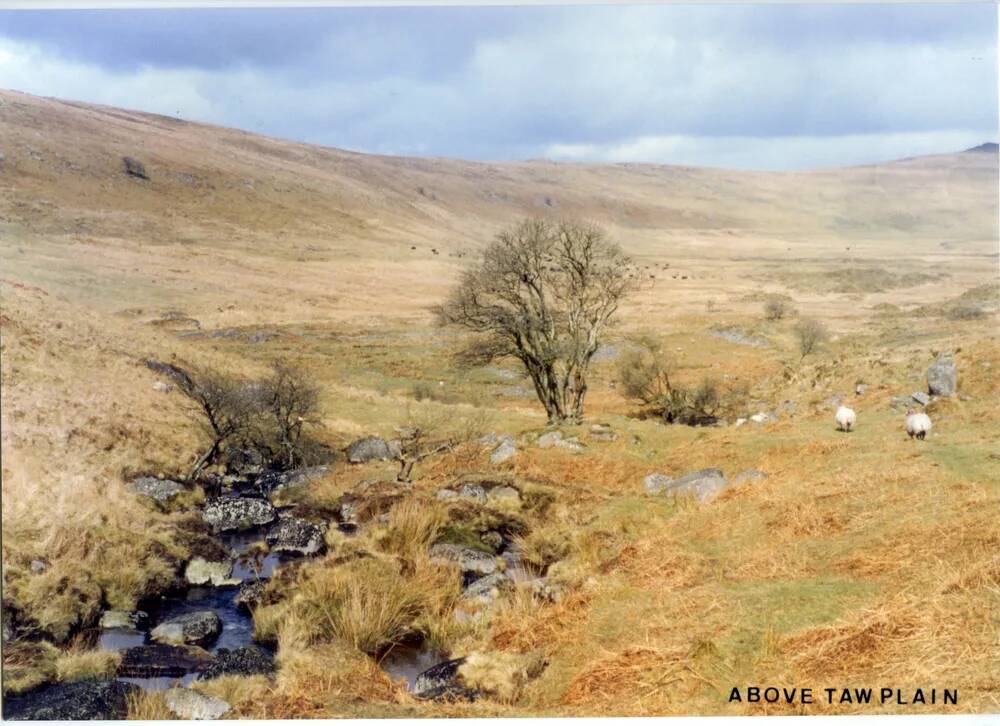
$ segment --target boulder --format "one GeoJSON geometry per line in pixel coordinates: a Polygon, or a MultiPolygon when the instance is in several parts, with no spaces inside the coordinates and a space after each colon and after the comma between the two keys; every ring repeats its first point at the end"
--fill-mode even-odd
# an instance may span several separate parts
{"type": "Polygon", "coordinates": [[[922,406],[927,406],[931,400],[929,395],[923,392],[915,392],[911,394],[911,399],[922,406]]]}
{"type": "Polygon", "coordinates": [[[704,502],[714,497],[726,487],[727,483],[722,471],[718,469],[710,468],[690,473],[673,481],[663,492],[668,496],[690,496],[699,502],[704,502]]]}
{"type": "Polygon", "coordinates": [[[124,170],[127,175],[145,180],[149,179],[148,175],[144,166],[140,161],[130,156],[124,156],[122,158],[124,170]]]}
{"type": "Polygon", "coordinates": [[[658,473],[654,473],[646,476],[643,482],[645,491],[650,494],[658,494],[663,493],[666,489],[673,481],[672,477],[658,473]]]}
{"type": "Polygon", "coordinates": [[[283,516],[272,526],[266,536],[266,542],[272,551],[283,552],[291,552],[309,556],[319,554],[325,551],[324,530],[319,526],[306,520],[291,516],[283,516]]]}
{"type": "MultiPolygon", "coordinates": [[[[770,414],[765,412],[760,412],[749,417],[749,420],[759,424],[764,424],[776,421],[776,418],[770,414]]],[[[839,397],[835,400],[839,401],[839,397]]],[[[831,406],[836,405],[831,403],[831,406]]]]}
{"type": "Polygon", "coordinates": [[[234,650],[220,649],[216,655],[215,661],[201,673],[200,680],[207,680],[226,675],[248,676],[253,675],[267,675],[275,672],[275,662],[273,654],[259,646],[245,646],[234,650]]]}
{"type": "Polygon", "coordinates": [[[550,448],[556,445],[557,442],[563,439],[563,434],[559,431],[550,431],[540,436],[537,440],[537,445],[541,448],[550,448]]]}
{"type": "Polygon", "coordinates": [[[516,455],[518,450],[512,440],[503,440],[494,450],[489,457],[492,464],[499,464],[507,461],[516,455]]]}
{"type": "Polygon", "coordinates": [[[487,604],[492,602],[506,592],[513,590],[514,584],[506,574],[498,572],[475,580],[464,590],[461,598],[487,604]]]}
{"type": "Polygon", "coordinates": [[[556,441],[555,446],[558,448],[569,450],[575,452],[580,452],[585,450],[586,446],[574,437],[572,438],[567,438],[556,441]]]}
{"type": "Polygon", "coordinates": [[[229,704],[218,698],[202,694],[189,688],[179,688],[175,687],[167,690],[164,694],[164,700],[168,709],[179,718],[189,720],[217,720],[231,709],[229,704]]]}
{"type": "Polygon", "coordinates": [[[162,393],[170,393],[172,389],[171,385],[161,381],[157,381],[153,383],[153,390],[162,393]]]}
{"type": "Polygon", "coordinates": [[[232,560],[210,561],[200,557],[195,557],[186,565],[184,576],[185,580],[192,585],[200,585],[209,584],[216,586],[228,585],[236,582],[230,578],[233,566],[232,560]]]}
{"type": "Polygon", "coordinates": [[[928,369],[926,374],[929,394],[949,398],[957,393],[957,368],[951,353],[942,353],[928,369]]]}
{"type": "Polygon", "coordinates": [[[176,678],[192,672],[200,672],[209,666],[214,660],[212,656],[202,648],[194,646],[179,646],[156,644],[132,647],[124,651],[117,672],[118,677],[153,678],[165,677],[176,678]]]}
{"type": "Polygon", "coordinates": [[[451,500],[458,498],[458,492],[451,489],[444,488],[437,491],[437,499],[442,501],[451,500]]]}
{"type": "Polygon", "coordinates": [[[504,544],[504,539],[501,533],[492,530],[485,533],[480,536],[480,541],[487,546],[496,551],[500,550],[504,544]]]}
{"type": "Polygon", "coordinates": [[[466,483],[461,486],[457,493],[459,497],[472,500],[481,503],[485,503],[487,499],[486,491],[481,485],[466,483]]]}
{"type": "Polygon", "coordinates": [[[170,619],[156,626],[150,633],[150,638],[159,643],[170,645],[203,645],[214,641],[221,631],[222,626],[220,618],[214,611],[205,610],[180,615],[170,619]]]}
{"type": "Polygon", "coordinates": [[[271,523],[277,517],[277,512],[271,503],[264,499],[232,497],[215,500],[205,506],[202,515],[204,520],[216,531],[244,530],[271,523]]]}
{"type": "Polygon", "coordinates": [[[129,486],[136,495],[149,497],[159,502],[165,502],[184,492],[186,488],[182,483],[167,479],[161,479],[150,476],[142,476],[132,481],[129,486]]]}
{"type": "Polygon", "coordinates": [[[102,629],[122,629],[139,630],[143,628],[148,621],[148,614],[142,611],[108,610],[103,613],[100,620],[99,625],[102,629]]]}
{"type": "Polygon", "coordinates": [[[557,603],[561,601],[565,596],[566,590],[565,586],[558,583],[553,582],[547,578],[539,578],[531,582],[531,589],[534,597],[544,602],[557,603]]]}
{"type": "Polygon", "coordinates": [[[618,439],[617,433],[610,431],[605,431],[601,432],[594,432],[590,433],[589,438],[591,441],[606,442],[612,442],[618,439]]]}
{"type": "Polygon", "coordinates": [[[429,551],[430,558],[435,560],[442,561],[457,565],[465,573],[472,573],[481,576],[491,575],[498,570],[496,558],[478,549],[451,544],[434,544],[429,551]]]}
{"type": "Polygon", "coordinates": [[[368,436],[354,441],[347,448],[346,452],[349,463],[355,464],[366,463],[372,461],[381,461],[395,459],[399,454],[399,445],[395,442],[390,442],[380,437],[368,436]]]}
{"type": "Polygon", "coordinates": [[[283,472],[265,472],[256,477],[255,483],[262,494],[268,495],[280,491],[305,485],[316,479],[323,477],[329,473],[329,467],[323,466],[306,467],[283,472]]]}
{"type": "Polygon", "coordinates": [[[238,592],[232,601],[235,605],[252,611],[261,602],[266,584],[266,580],[258,580],[247,580],[241,583],[238,592]]]}
{"type": "Polygon", "coordinates": [[[855,386],[855,395],[860,396],[864,394],[868,390],[869,386],[866,384],[860,383],[855,386]]]}
{"type": "Polygon", "coordinates": [[[767,479],[769,475],[764,472],[757,470],[750,469],[739,472],[732,480],[732,484],[739,484],[741,483],[767,479]]]}
{"type": "Polygon", "coordinates": [[[43,686],[17,696],[6,696],[3,700],[3,718],[9,720],[54,721],[99,720],[121,720],[127,717],[129,696],[140,691],[136,685],[115,680],[83,680],[74,682],[43,686]]]}
{"type": "Polygon", "coordinates": [[[457,685],[459,667],[465,662],[464,657],[445,661],[435,665],[419,674],[414,682],[413,693],[419,696],[435,689],[443,687],[457,685]]]}
{"type": "Polygon", "coordinates": [[[504,504],[515,505],[520,504],[520,493],[516,488],[505,485],[491,487],[486,493],[486,497],[489,502],[502,505],[504,504]]]}

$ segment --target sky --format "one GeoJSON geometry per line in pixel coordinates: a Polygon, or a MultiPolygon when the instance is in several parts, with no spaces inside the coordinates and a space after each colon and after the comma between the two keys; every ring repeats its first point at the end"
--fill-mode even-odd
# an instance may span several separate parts
{"type": "Polygon", "coordinates": [[[588,162],[643,162],[770,170],[801,169],[872,162],[922,154],[954,151],[998,139],[997,6],[982,4],[807,5],[698,5],[302,8],[127,10],[0,10],[0,88],[149,111],[281,137],[364,152],[488,160],[535,159],[588,162]]]}

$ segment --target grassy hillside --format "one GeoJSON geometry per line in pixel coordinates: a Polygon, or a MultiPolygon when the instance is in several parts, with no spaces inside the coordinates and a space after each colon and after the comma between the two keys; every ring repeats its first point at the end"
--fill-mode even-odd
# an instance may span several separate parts
{"type": "MultiPolygon", "coordinates": [[[[729,688],[754,684],[960,688],[959,711],[986,712],[1000,708],[1000,605],[997,380],[997,159],[995,153],[959,153],[864,167],[777,174],[641,165],[497,164],[366,156],[139,113],[2,92],[0,96],[0,216],[4,598],[58,646],[5,648],[5,668],[20,690],[46,678],[70,679],[99,670],[82,642],[64,642],[106,607],[128,608],[166,586],[197,545],[191,513],[140,504],[122,482],[134,472],[178,474],[191,463],[203,443],[181,394],[156,392],[148,357],[253,375],[280,359],[301,367],[321,386],[321,439],[337,449],[359,434],[388,434],[414,416],[483,417],[492,429],[522,439],[519,456],[495,467],[475,448],[420,464],[408,505],[352,541],[328,535],[329,552],[274,586],[280,602],[257,622],[279,646],[277,680],[227,678],[202,687],[225,697],[240,716],[735,714],[794,710],[729,705],[729,688]],[[584,216],[605,225],[650,274],[648,286],[627,305],[593,372],[587,422],[608,422],[620,436],[577,453],[532,445],[546,423],[525,379],[511,363],[463,370],[454,363],[461,335],[431,326],[428,310],[498,229],[525,214],[584,216]],[[416,701],[354,646],[315,630],[307,605],[344,586],[341,578],[378,582],[420,598],[421,623],[445,651],[545,660],[544,670],[514,693],[453,705],[416,701]],[[510,475],[534,497],[520,514],[529,530],[523,543],[567,594],[557,602],[540,603],[522,590],[497,604],[487,619],[457,625],[450,616],[454,592],[409,540],[440,529],[437,489],[470,472],[510,475]],[[677,381],[694,384],[706,376],[748,388],[748,412],[777,412],[771,424],[694,428],[641,419],[617,387],[619,355],[639,333],[652,338],[675,360],[677,381]],[[653,471],[676,475],[706,467],[763,470],[769,479],[730,488],[716,501],[698,507],[644,495],[642,478],[653,471]],[[932,403],[933,436],[911,443],[890,400],[924,389],[924,371],[940,350],[955,350],[962,397],[932,403]],[[762,304],[775,295],[830,326],[834,336],[818,354],[800,359],[790,319],[765,321],[762,304]],[[844,398],[858,411],[858,431],[847,436],[834,431],[832,397],[844,398]],[[148,180],[124,174],[125,155],[142,161],[148,180]],[[343,564],[363,549],[376,564],[343,564]]],[[[350,467],[340,461],[296,503],[322,513],[366,479],[393,476],[391,464],[350,467]]],[[[837,704],[808,712],[887,712],[905,709],[837,704]]],[[[162,716],[162,704],[151,696],[132,715],[162,716]]],[[[564,431],[589,442],[587,426],[564,431]]]]}

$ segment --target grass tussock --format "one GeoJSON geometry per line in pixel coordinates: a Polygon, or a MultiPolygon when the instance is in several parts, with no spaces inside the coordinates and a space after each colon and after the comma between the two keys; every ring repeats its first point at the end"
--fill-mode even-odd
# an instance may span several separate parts
{"type": "Polygon", "coordinates": [[[140,690],[128,696],[127,720],[149,722],[167,720],[178,720],[178,718],[167,706],[163,692],[140,690]]]}

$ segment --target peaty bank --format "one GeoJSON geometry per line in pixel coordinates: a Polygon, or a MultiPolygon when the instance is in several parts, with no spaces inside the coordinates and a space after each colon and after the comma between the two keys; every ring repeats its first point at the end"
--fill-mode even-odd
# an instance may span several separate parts
{"type": "Polygon", "coordinates": [[[958,704],[959,689],[873,687],[829,687],[820,689],[765,686],[732,687],[729,698],[730,703],[807,705],[819,703],[830,705],[890,705],[919,707],[924,706],[949,706],[958,704]]]}

